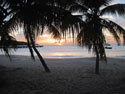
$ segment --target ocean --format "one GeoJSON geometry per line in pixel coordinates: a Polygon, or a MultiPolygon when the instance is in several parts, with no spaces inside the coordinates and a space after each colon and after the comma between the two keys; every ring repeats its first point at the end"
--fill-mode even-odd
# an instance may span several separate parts
{"type": "MultiPolygon", "coordinates": [[[[94,55],[93,51],[88,51],[88,49],[79,47],[80,46],[72,45],[60,45],[62,46],[56,45],[44,45],[43,47],[39,48],[37,48],[42,56],[44,57],[42,58],[82,58],[91,57],[95,57],[95,53],[94,55]]],[[[125,58],[125,46],[121,45],[121,46],[116,45],[118,44],[111,44],[112,48],[113,49],[106,49],[105,48],[107,57],[118,58],[125,58]]],[[[12,55],[21,55],[30,56],[30,53],[28,48],[20,48],[16,49],[16,51],[12,51],[11,54],[12,55]]],[[[0,51],[0,54],[3,55],[4,53],[0,51]]],[[[36,54],[35,55],[36,57],[36,54]]]]}

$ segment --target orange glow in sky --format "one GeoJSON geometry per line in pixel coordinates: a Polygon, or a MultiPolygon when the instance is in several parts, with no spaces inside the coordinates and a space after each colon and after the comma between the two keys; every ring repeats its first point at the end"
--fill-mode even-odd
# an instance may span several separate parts
{"type": "MultiPolygon", "coordinates": [[[[47,34],[43,34],[43,35],[37,37],[36,42],[37,44],[46,45],[57,45],[61,46],[62,45],[73,44],[73,43],[70,38],[68,41],[68,38],[65,42],[65,39],[58,40],[60,39],[56,40],[58,39],[53,39],[51,35],[47,34]]],[[[106,37],[106,42],[109,43],[116,43],[116,42],[111,34],[110,34],[106,29],[104,33],[106,37]]],[[[26,41],[22,32],[21,33],[17,33],[14,35],[18,41],[26,41]]]]}
{"type": "Polygon", "coordinates": [[[43,35],[38,37],[36,41],[36,43],[40,44],[49,45],[62,45],[66,44],[64,39],[58,40],[60,39],[53,39],[50,35],[46,34],[43,35]]]}
{"type": "MultiPolygon", "coordinates": [[[[57,45],[61,46],[62,45],[72,44],[74,43],[70,40],[71,41],[67,40],[66,41],[63,39],[60,40],[54,39],[49,35],[45,34],[46,35],[39,36],[36,40],[37,45],[38,44],[45,45],[57,45]]],[[[105,33],[106,37],[106,42],[109,43],[116,43],[116,42],[113,37],[113,36],[108,33],[105,33]]],[[[16,38],[17,37],[16,39],[19,41],[26,41],[24,37],[23,36],[22,34],[21,37],[19,33],[19,37],[17,34],[16,38]]]]}

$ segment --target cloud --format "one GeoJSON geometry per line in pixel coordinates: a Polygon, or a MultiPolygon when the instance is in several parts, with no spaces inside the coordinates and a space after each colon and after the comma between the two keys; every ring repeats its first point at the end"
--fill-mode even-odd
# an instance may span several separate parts
{"type": "Polygon", "coordinates": [[[111,5],[114,4],[120,3],[120,0],[113,0],[111,3],[111,5]]]}
{"type": "Polygon", "coordinates": [[[102,18],[109,19],[113,19],[115,18],[111,15],[103,15],[102,18]]]}

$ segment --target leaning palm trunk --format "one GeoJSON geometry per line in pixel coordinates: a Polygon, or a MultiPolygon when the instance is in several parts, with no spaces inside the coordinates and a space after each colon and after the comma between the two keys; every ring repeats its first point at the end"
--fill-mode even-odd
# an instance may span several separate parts
{"type": "Polygon", "coordinates": [[[95,46],[96,58],[96,59],[95,72],[97,74],[99,74],[99,53],[97,47],[98,46],[95,46]]]}
{"type": "Polygon", "coordinates": [[[32,43],[33,48],[40,60],[46,72],[50,72],[50,71],[42,56],[41,56],[39,52],[36,48],[33,42],[32,43]]]}
{"type": "Polygon", "coordinates": [[[42,56],[40,54],[38,50],[36,49],[34,41],[32,37],[31,30],[30,32],[30,28],[29,25],[27,29],[29,32],[28,36],[31,42],[32,46],[32,47],[36,53],[42,64],[46,72],[50,72],[50,71],[42,56]]]}
{"type": "Polygon", "coordinates": [[[27,45],[31,54],[32,59],[35,60],[35,59],[32,48],[30,44],[29,38],[27,36],[27,45]]]}
{"type": "Polygon", "coordinates": [[[32,39],[32,37],[30,37],[31,39],[31,43],[33,48],[40,60],[46,72],[50,72],[50,71],[42,56],[41,56],[39,52],[36,48],[34,43],[32,39]]]}

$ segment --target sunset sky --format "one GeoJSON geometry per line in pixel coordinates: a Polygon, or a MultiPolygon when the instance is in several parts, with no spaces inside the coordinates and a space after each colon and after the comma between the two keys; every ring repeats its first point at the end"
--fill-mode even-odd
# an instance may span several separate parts
{"type": "MultiPolygon", "coordinates": [[[[70,40],[66,41],[64,39],[58,40],[52,39],[54,38],[50,37],[52,36],[46,33],[44,34],[43,35],[38,37],[36,41],[36,43],[44,45],[58,45],[71,44],[71,41],[70,40]]],[[[114,21],[120,25],[124,28],[125,28],[125,19],[122,18],[109,15],[105,15],[104,18],[109,18],[109,19],[114,21]]],[[[14,33],[14,35],[18,41],[25,41],[25,39],[23,35],[23,31],[21,30],[20,29],[18,33],[14,33]]],[[[115,43],[114,39],[112,37],[109,33],[108,34],[106,30],[105,33],[106,31],[105,35],[106,33],[106,40],[110,43],[115,43]]],[[[111,3],[113,4],[118,3],[125,3],[125,0],[113,0],[115,1],[111,3]]]]}

